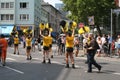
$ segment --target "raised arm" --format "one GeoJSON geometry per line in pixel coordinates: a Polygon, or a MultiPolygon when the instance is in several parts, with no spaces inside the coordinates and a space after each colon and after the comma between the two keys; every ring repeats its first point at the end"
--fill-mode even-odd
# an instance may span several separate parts
{"type": "Polygon", "coordinates": [[[72,31],[72,36],[74,36],[75,30],[72,31]]]}
{"type": "Polygon", "coordinates": [[[44,37],[41,30],[40,29],[40,34],[43,38],[44,37]]]}

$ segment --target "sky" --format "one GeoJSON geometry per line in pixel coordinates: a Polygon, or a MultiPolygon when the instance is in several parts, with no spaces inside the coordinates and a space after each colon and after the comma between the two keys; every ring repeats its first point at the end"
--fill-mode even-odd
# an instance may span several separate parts
{"type": "Polygon", "coordinates": [[[55,3],[62,3],[62,1],[58,0],[45,0],[43,1],[47,2],[52,5],[55,6],[55,3]]]}

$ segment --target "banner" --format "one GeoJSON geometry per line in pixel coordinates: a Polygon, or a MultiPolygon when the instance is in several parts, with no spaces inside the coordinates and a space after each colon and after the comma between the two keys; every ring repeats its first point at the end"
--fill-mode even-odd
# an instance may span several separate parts
{"type": "Polygon", "coordinates": [[[30,29],[31,31],[32,27],[33,26],[17,26],[17,30],[19,30],[30,29]]]}
{"type": "Polygon", "coordinates": [[[88,24],[90,25],[94,25],[94,16],[90,16],[89,18],[88,16],[88,24]]]}

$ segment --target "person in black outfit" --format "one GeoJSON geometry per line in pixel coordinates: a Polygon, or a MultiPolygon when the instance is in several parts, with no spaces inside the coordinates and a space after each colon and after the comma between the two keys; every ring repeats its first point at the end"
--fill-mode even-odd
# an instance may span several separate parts
{"type": "Polygon", "coordinates": [[[40,34],[37,40],[38,44],[38,50],[41,51],[41,37],[40,34]]]}
{"type": "Polygon", "coordinates": [[[96,62],[94,58],[97,48],[98,45],[96,45],[97,43],[95,39],[94,38],[92,32],[91,34],[90,32],[89,37],[91,41],[89,42],[91,43],[86,46],[88,55],[88,71],[86,72],[92,72],[92,63],[96,68],[97,66],[99,73],[102,67],[97,63],[96,62]]]}

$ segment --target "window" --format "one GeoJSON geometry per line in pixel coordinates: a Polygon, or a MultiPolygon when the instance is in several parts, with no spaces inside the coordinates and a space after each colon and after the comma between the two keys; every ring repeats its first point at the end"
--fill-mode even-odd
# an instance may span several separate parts
{"type": "Polygon", "coordinates": [[[9,20],[9,15],[7,13],[6,18],[6,20],[9,20]]]}
{"type": "Polygon", "coordinates": [[[13,20],[13,15],[10,15],[10,20],[13,20]]]}
{"type": "Polygon", "coordinates": [[[1,21],[8,21],[13,20],[13,16],[15,15],[12,14],[1,14],[1,21]]]}
{"type": "Polygon", "coordinates": [[[14,2],[7,2],[5,3],[1,3],[1,8],[14,8],[14,2]]]}
{"type": "Polygon", "coordinates": [[[1,8],[4,8],[5,7],[5,3],[1,3],[1,8]]]}
{"type": "Polygon", "coordinates": [[[27,14],[20,14],[20,20],[29,20],[29,15],[27,14]]]}
{"type": "Polygon", "coordinates": [[[1,14],[1,21],[4,20],[5,20],[5,15],[1,14]]]}
{"type": "Polygon", "coordinates": [[[10,3],[6,3],[6,8],[9,8],[10,3]]]}
{"type": "Polygon", "coordinates": [[[14,8],[14,3],[12,2],[10,2],[10,8],[14,8]]]}
{"type": "Polygon", "coordinates": [[[21,2],[20,4],[20,8],[28,8],[28,3],[24,2],[21,2]]]}

